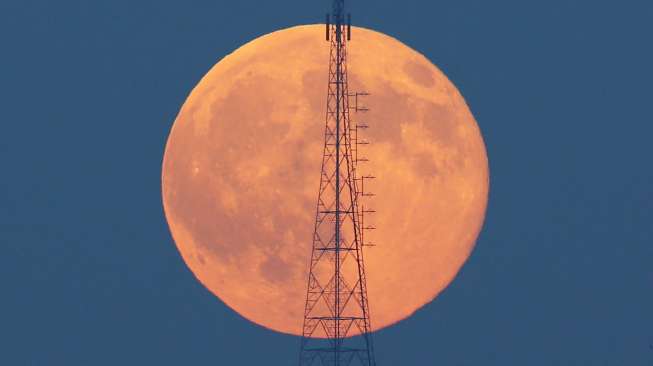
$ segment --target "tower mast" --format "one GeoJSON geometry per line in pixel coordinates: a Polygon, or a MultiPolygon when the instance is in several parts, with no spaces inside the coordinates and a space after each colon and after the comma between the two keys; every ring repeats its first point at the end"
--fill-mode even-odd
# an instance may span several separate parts
{"type": "Polygon", "coordinates": [[[368,95],[364,93],[349,94],[347,78],[347,44],[351,37],[351,23],[349,14],[345,22],[345,0],[333,0],[331,12],[326,18],[326,38],[330,43],[329,72],[324,148],[306,300],[299,366],[319,365],[326,366],[375,365],[363,255],[363,232],[374,227],[362,227],[364,213],[375,212],[363,209],[360,200],[369,194],[362,191],[364,179],[372,176],[357,177],[357,164],[368,159],[358,159],[358,145],[368,144],[358,139],[358,131],[368,125],[353,123],[350,119],[350,110],[358,112],[367,110],[359,106],[359,96],[368,95]],[[356,97],[354,106],[350,106],[350,97],[356,97]]]}

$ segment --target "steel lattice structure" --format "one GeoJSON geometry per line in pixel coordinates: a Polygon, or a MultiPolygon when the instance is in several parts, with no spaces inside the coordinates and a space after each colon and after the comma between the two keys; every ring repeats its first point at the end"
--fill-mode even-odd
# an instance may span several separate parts
{"type": "Polygon", "coordinates": [[[334,0],[331,13],[327,15],[326,38],[330,43],[329,74],[324,149],[309,275],[299,362],[300,366],[320,365],[324,366],[375,365],[363,254],[363,247],[370,244],[363,241],[365,231],[374,227],[364,226],[364,215],[374,211],[365,209],[362,202],[363,197],[372,195],[363,191],[364,182],[373,176],[356,175],[358,163],[368,160],[359,156],[359,147],[368,143],[358,138],[358,131],[368,127],[350,120],[350,111],[366,111],[358,105],[360,96],[367,93],[349,93],[347,78],[347,44],[351,37],[350,16],[345,21],[344,0],[334,0]]]}

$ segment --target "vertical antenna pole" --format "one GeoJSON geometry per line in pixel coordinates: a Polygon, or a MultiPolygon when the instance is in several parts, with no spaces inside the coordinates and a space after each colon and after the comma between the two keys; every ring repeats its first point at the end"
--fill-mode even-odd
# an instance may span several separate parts
{"type": "Polygon", "coordinates": [[[326,41],[329,41],[330,39],[331,24],[330,23],[330,14],[327,13],[326,16],[326,23],[325,21],[326,27],[326,41]]]}
{"type": "Polygon", "coordinates": [[[348,14],[347,29],[347,39],[348,41],[351,40],[351,14],[348,14]]]}

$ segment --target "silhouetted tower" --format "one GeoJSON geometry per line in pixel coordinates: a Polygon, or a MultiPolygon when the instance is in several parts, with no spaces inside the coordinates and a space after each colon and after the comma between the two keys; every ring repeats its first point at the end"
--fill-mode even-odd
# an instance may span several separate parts
{"type": "Polygon", "coordinates": [[[326,28],[326,40],[330,42],[329,74],[324,148],[307,293],[300,356],[300,366],[319,365],[324,366],[375,365],[363,254],[363,247],[372,244],[363,242],[365,230],[375,229],[370,226],[364,226],[364,214],[374,212],[364,208],[362,200],[371,194],[363,191],[365,181],[375,177],[357,175],[357,165],[368,160],[359,156],[359,147],[368,143],[358,138],[358,131],[368,126],[350,121],[350,111],[360,112],[368,109],[359,106],[359,101],[366,93],[349,93],[347,78],[347,43],[351,38],[351,26],[350,15],[345,21],[344,0],[334,0],[331,13],[327,15],[326,28]]]}

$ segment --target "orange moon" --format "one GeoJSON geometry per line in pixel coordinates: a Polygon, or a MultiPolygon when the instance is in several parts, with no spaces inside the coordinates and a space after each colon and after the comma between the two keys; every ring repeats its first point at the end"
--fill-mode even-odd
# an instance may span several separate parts
{"type": "MultiPolygon", "coordinates": [[[[324,137],[329,51],[329,43],[324,40],[324,25],[308,25],[276,31],[249,42],[218,62],[190,93],[175,121],[166,144],[162,173],[162,195],[166,218],[180,254],[199,281],[231,308],[254,323],[279,332],[301,335],[324,137]]],[[[369,187],[376,195],[366,205],[378,211],[365,219],[378,228],[365,236],[377,246],[364,248],[372,328],[376,331],[406,318],[434,298],[451,282],[472,251],[485,216],[489,183],[487,155],[481,133],[464,99],[445,75],[423,56],[392,37],[371,30],[354,27],[348,48],[349,91],[369,91],[364,101],[370,112],[351,115],[370,126],[363,134],[372,144],[362,148],[370,161],[358,170],[378,177],[369,187]]]]}

